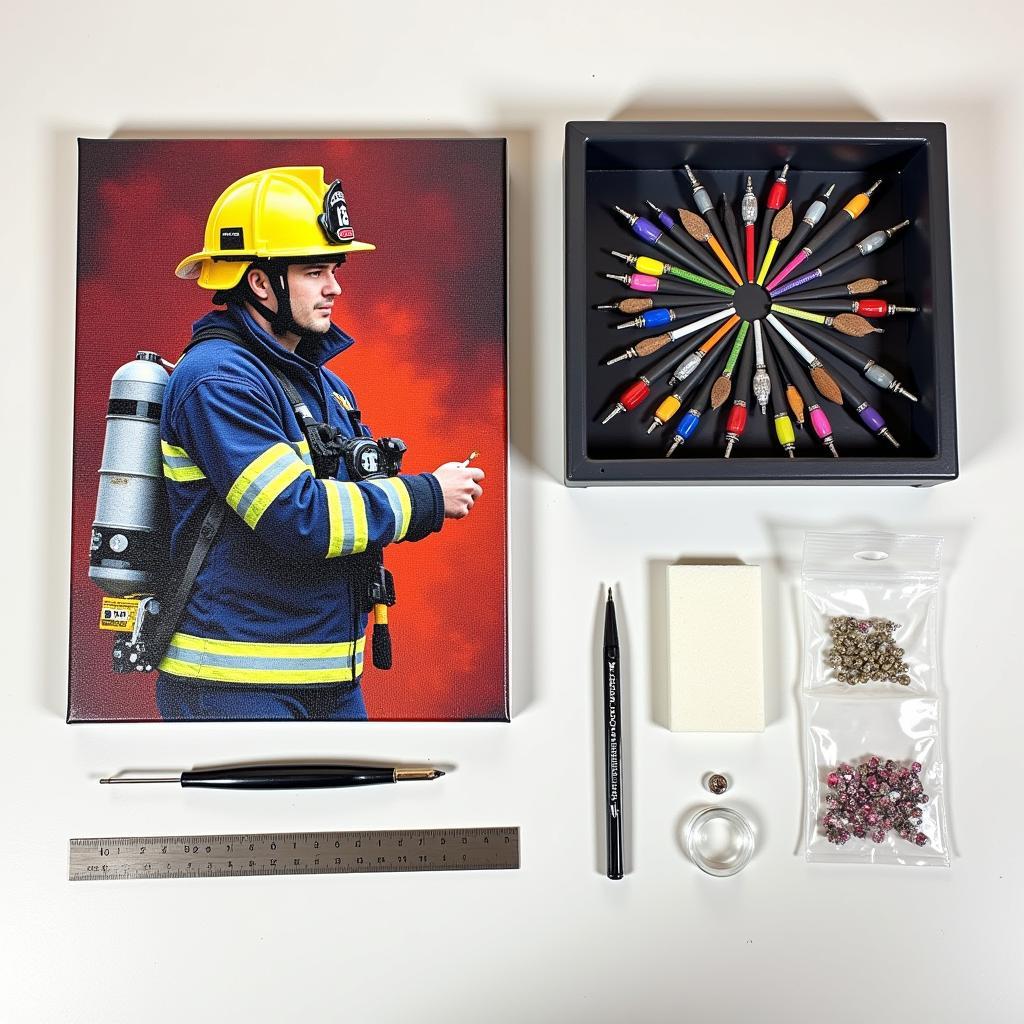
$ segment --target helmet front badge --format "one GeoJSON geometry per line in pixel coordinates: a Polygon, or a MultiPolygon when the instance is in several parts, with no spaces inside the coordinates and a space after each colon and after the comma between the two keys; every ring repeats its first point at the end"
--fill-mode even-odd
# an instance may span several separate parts
{"type": "Polygon", "coordinates": [[[340,180],[335,179],[326,192],[323,202],[323,212],[318,218],[319,225],[330,242],[335,244],[349,242],[355,239],[354,229],[351,225],[345,197],[340,180]]]}

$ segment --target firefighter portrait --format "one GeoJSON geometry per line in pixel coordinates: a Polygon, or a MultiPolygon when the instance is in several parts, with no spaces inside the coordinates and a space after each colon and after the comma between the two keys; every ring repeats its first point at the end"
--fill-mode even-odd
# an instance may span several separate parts
{"type": "Polygon", "coordinates": [[[175,273],[210,293],[216,308],[196,322],[188,346],[169,378],[160,417],[160,442],[168,503],[172,565],[192,575],[158,666],[156,704],[163,719],[366,719],[361,684],[365,654],[380,668],[390,668],[392,654],[387,615],[395,591],[383,557],[389,544],[425,541],[449,520],[466,517],[482,494],[483,470],[461,462],[448,462],[432,472],[401,473],[404,445],[398,438],[374,438],[348,385],[325,366],[354,342],[332,319],[339,292],[338,271],[349,257],[375,249],[357,236],[340,181],[326,182],[322,167],[275,167],[245,176],[224,190],[208,214],[203,249],[181,261],[175,273]]]}

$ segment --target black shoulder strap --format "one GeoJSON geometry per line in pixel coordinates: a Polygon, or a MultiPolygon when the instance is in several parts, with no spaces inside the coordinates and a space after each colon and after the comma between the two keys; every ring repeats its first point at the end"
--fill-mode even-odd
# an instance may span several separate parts
{"type": "Polygon", "coordinates": [[[165,593],[162,598],[160,613],[157,617],[153,634],[146,641],[147,655],[152,665],[157,665],[165,653],[193,589],[196,579],[223,521],[228,505],[215,497],[208,508],[183,572],[172,591],[165,593]]]}

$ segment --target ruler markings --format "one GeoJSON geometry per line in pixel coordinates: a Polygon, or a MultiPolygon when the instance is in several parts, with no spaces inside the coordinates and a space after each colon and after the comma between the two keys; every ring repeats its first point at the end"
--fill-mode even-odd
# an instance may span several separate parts
{"type": "Polygon", "coordinates": [[[404,829],[334,832],[217,834],[186,836],[126,836],[103,838],[78,838],[70,840],[69,880],[119,880],[148,878],[215,877],[517,869],[519,865],[519,829],[515,827],[484,827],[480,828],[404,829]]]}

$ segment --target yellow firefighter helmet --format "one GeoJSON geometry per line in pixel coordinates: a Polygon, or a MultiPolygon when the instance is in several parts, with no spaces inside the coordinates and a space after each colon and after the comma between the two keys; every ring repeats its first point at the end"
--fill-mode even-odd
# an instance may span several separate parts
{"type": "Polygon", "coordinates": [[[339,258],[353,252],[374,250],[375,245],[357,241],[340,181],[325,183],[323,167],[275,167],[250,174],[231,184],[216,201],[207,220],[203,250],[182,260],[175,272],[179,278],[194,280],[204,289],[226,291],[238,285],[251,262],[260,259],[285,259],[306,260],[313,257],[339,258]]]}

